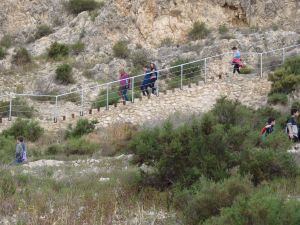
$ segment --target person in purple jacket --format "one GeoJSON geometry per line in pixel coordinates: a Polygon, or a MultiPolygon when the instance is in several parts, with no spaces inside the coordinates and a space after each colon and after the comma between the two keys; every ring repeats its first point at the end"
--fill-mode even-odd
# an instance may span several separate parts
{"type": "Polygon", "coordinates": [[[130,80],[129,75],[123,70],[125,69],[122,69],[118,72],[120,72],[120,78],[119,76],[120,84],[120,91],[122,98],[123,101],[129,101],[127,94],[128,89],[130,88],[130,80]]]}

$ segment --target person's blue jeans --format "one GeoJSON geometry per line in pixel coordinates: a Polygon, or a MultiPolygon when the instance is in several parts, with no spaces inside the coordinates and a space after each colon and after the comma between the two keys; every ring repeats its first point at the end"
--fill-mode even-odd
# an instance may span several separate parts
{"type": "Polygon", "coordinates": [[[129,90],[125,88],[121,90],[122,98],[123,100],[128,101],[129,101],[127,94],[127,90],[129,90]]]}

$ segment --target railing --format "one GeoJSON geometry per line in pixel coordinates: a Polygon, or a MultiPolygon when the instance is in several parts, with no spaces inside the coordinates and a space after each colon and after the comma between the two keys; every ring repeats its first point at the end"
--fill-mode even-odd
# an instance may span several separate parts
{"type": "MultiPolygon", "coordinates": [[[[110,106],[117,104],[121,98],[119,88],[120,79],[109,83],[95,85],[91,87],[57,95],[21,94],[12,93],[0,96],[0,124],[2,121],[2,117],[7,117],[9,122],[14,117],[29,117],[33,114],[46,120],[52,120],[56,123],[61,116],[65,119],[66,114],[70,114],[73,118],[79,111],[79,116],[83,116],[86,112],[91,113],[91,109],[103,110],[109,110],[110,106]]],[[[232,76],[232,67],[230,64],[232,57],[232,52],[225,53],[209,57],[163,69],[157,71],[157,80],[155,83],[156,95],[168,89],[178,88],[182,90],[188,85],[192,83],[205,83],[226,76],[232,76]]],[[[243,60],[251,70],[251,75],[256,76],[263,77],[265,72],[271,71],[283,64],[286,58],[300,54],[300,44],[277,49],[260,53],[254,52],[246,52],[242,53],[243,60]]],[[[129,101],[133,103],[136,99],[141,97],[141,92],[140,87],[145,74],[130,77],[131,88],[128,92],[129,101]]]]}

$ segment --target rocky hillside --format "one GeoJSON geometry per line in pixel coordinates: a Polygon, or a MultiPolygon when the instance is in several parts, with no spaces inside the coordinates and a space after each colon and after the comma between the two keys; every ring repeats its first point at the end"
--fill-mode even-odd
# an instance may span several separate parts
{"type": "Polygon", "coordinates": [[[75,15],[66,10],[67,0],[34,0],[30,1],[12,0],[1,2],[0,17],[0,39],[6,36],[10,36],[13,42],[4,59],[0,60],[0,86],[2,92],[21,90],[25,92],[33,91],[41,93],[48,93],[54,90],[61,92],[101,80],[115,80],[119,69],[125,67],[132,74],[140,73],[131,57],[125,59],[115,58],[112,49],[115,43],[121,40],[126,41],[131,52],[141,51],[145,53],[148,60],[154,61],[162,68],[179,57],[191,59],[228,51],[231,47],[237,45],[244,51],[259,51],[276,48],[297,43],[299,39],[298,33],[300,21],[299,2],[295,0],[271,1],[258,0],[254,1],[238,0],[212,0],[190,1],[186,0],[174,1],[146,1],[138,0],[130,1],[124,0],[104,1],[99,9],[90,12],[86,11],[75,15]],[[73,44],[79,41],[84,44],[84,51],[70,57],[65,61],[73,66],[73,73],[76,83],[68,86],[57,84],[54,79],[56,67],[63,62],[47,60],[46,53],[51,44],[56,41],[67,44],[73,44]],[[17,67],[11,62],[17,46],[24,46],[33,57],[33,65],[25,69],[17,67]],[[190,40],[188,34],[196,21],[205,23],[210,32],[208,36],[201,40],[190,40]],[[52,30],[45,37],[37,37],[36,33],[39,26],[45,24],[52,30]],[[218,31],[220,25],[225,25],[230,29],[221,35],[218,31]]]}

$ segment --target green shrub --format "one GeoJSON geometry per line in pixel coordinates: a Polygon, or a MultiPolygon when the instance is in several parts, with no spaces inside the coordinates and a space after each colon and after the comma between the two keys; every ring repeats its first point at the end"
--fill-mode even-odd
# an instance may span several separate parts
{"type": "Polygon", "coordinates": [[[23,136],[25,139],[26,140],[34,142],[40,138],[44,132],[44,130],[39,124],[37,121],[27,120],[25,120],[18,118],[9,129],[3,131],[3,134],[6,136],[12,136],[16,138],[20,136],[23,136]]]}
{"type": "Polygon", "coordinates": [[[291,155],[290,155],[285,152],[276,151],[267,149],[254,149],[248,150],[243,152],[241,159],[241,163],[240,170],[242,174],[251,174],[253,182],[255,185],[259,184],[263,181],[267,180],[271,180],[280,177],[295,177],[297,174],[297,166],[291,155]]]}
{"type": "Polygon", "coordinates": [[[188,189],[184,189],[183,191],[177,191],[175,195],[175,201],[174,199],[175,207],[183,213],[185,223],[191,225],[196,225],[200,224],[207,219],[213,216],[219,215],[222,209],[222,208],[229,207],[233,204],[235,200],[242,196],[247,196],[253,191],[253,187],[251,183],[248,178],[232,177],[220,182],[215,182],[202,178],[194,184],[188,189]]]}
{"type": "Polygon", "coordinates": [[[84,11],[91,11],[97,9],[99,7],[99,3],[98,3],[94,0],[69,0],[68,4],[67,2],[67,7],[71,13],[76,14],[78,14],[84,11]]]}
{"type": "Polygon", "coordinates": [[[0,42],[0,46],[2,46],[6,48],[10,48],[12,44],[12,40],[11,36],[7,35],[6,35],[4,36],[3,36],[0,42]]]}
{"type": "Polygon", "coordinates": [[[35,34],[35,39],[39,39],[45,36],[47,36],[53,32],[53,30],[48,25],[44,24],[40,25],[37,28],[37,30],[35,34]]]}
{"type": "Polygon", "coordinates": [[[221,25],[220,25],[218,30],[220,34],[223,34],[221,35],[228,33],[229,30],[225,24],[221,25]]]}
{"type": "Polygon", "coordinates": [[[250,224],[254,225],[271,224],[278,225],[285,224],[289,224],[294,225],[299,224],[300,220],[300,202],[296,200],[286,200],[269,188],[264,188],[255,192],[249,197],[245,196],[237,199],[232,206],[227,208],[223,209],[219,217],[214,217],[206,221],[202,225],[239,225],[250,224]]]}
{"type": "Polygon", "coordinates": [[[78,120],[76,125],[74,129],[73,130],[71,126],[70,128],[67,132],[66,136],[69,137],[80,137],[84,135],[85,134],[91,133],[94,130],[96,121],[90,121],[87,119],[81,119],[79,120],[78,120]]]}
{"type": "MultiPolygon", "coordinates": [[[[106,90],[103,90],[102,92],[101,90],[96,100],[93,104],[93,108],[95,108],[106,107],[107,103],[107,94],[106,90]]],[[[113,105],[119,102],[120,98],[119,91],[118,89],[112,89],[114,90],[109,90],[108,101],[108,105],[113,105]]]]}
{"type": "Polygon", "coordinates": [[[60,144],[55,144],[51,145],[47,148],[46,153],[48,155],[55,155],[59,154],[63,152],[63,146],[60,144]]]}
{"type": "Polygon", "coordinates": [[[70,65],[66,64],[61,64],[63,65],[58,66],[56,70],[56,75],[55,79],[60,83],[66,85],[70,84],[75,83],[75,81],[72,75],[72,67],[70,65]]]}
{"type": "Polygon", "coordinates": [[[241,68],[240,71],[241,74],[251,74],[253,72],[253,68],[252,68],[248,66],[245,66],[241,68]]]}
{"type": "Polygon", "coordinates": [[[282,67],[275,71],[274,73],[269,76],[269,80],[272,81],[272,86],[271,93],[283,93],[288,94],[295,90],[296,88],[300,83],[300,68],[299,70],[300,64],[300,57],[298,56],[299,57],[295,57],[287,59],[282,67]]]}
{"type": "Polygon", "coordinates": [[[90,142],[82,138],[72,138],[70,139],[69,139],[64,147],[64,153],[67,155],[92,155],[99,147],[97,144],[93,143],[90,142]]]}
{"type": "MultiPolygon", "coordinates": [[[[34,115],[35,111],[33,107],[28,105],[28,102],[24,99],[19,97],[12,99],[12,116],[19,117],[32,118],[34,115]]],[[[0,115],[2,117],[7,117],[9,116],[10,104],[9,102],[0,102],[0,106],[1,110],[0,115]]]]}
{"type": "Polygon", "coordinates": [[[269,95],[268,98],[268,103],[273,104],[279,104],[286,105],[288,102],[288,98],[286,94],[282,93],[273,93],[269,95]]]}
{"type": "Polygon", "coordinates": [[[13,63],[19,66],[22,65],[26,64],[31,63],[32,59],[31,60],[31,56],[27,50],[28,49],[21,47],[23,48],[19,48],[16,53],[13,57],[13,63]]]}
{"type": "Polygon", "coordinates": [[[73,54],[77,55],[84,51],[85,47],[84,43],[80,41],[76,42],[75,44],[71,45],[71,49],[73,53],[73,54]]]}
{"type": "Polygon", "coordinates": [[[0,164],[9,163],[13,161],[15,154],[15,149],[16,141],[11,137],[6,137],[1,135],[0,138],[0,164]]]}
{"type": "Polygon", "coordinates": [[[0,48],[0,60],[4,59],[6,55],[6,51],[1,47],[0,48]]]}
{"type": "Polygon", "coordinates": [[[149,62],[148,52],[144,49],[138,49],[133,52],[132,53],[130,56],[131,60],[135,67],[142,67],[148,64],[149,62]]]}
{"type": "Polygon", "coordinates": [[[57,60],[64,57],[68,56],[69,52],[69,47],[67,45],[58,43],[56,42],[54,42],[50,47],[48,50],[48,57],[53,59],[57,60]]]}
{"type": "Polygon", "coordinates": [[[16,193],[17,187],[16,180],[15,182],[14,178],[9,171],[4,170],[0,170],[0,197],[6,199],[4,198],[8,198],[12,196],[16,193]]]}
{"type": "Polygon", "coordinates": [[[114,56],[120,58],[124,58],[124,59],[128,57],[130,52],[129,53],[128,45],[127,47],[128,43],[125,41],[118,41],[113,47],[113,52],[114,56]]]}
{"type": "Polygon", "coordinates": [[[191,40],[197,40],[206,38],[209,34],[210,32],[208,28],[207,28],[205,23],[203,22],[199,23],[201,22],[196,22],[193,24],[193,28],[190,31],[188,35],[191,40]]]}

